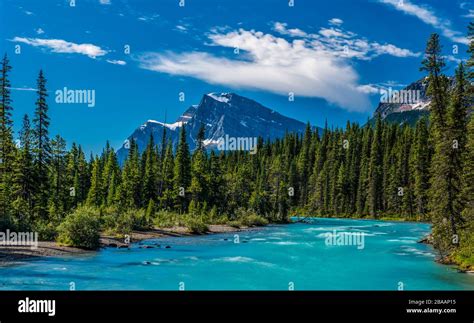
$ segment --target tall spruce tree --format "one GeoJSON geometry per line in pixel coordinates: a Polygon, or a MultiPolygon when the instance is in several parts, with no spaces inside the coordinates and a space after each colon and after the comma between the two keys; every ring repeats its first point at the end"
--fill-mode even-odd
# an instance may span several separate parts
{"type": "Polygon", "coordinates": [[[19,134],[21,145],[15,162],[13,184],[13,193],[14,197],[13,206],[15,218],[17,222],[17,227],[21,230],[25,230],[29,229],[32,221],[33,196],[34,192],[34,177],[33,158],[31,150],[32,140],[32,132],[28,115],[24,115],[22,128],[19,134]]]}
{"type": "Polygon", "coordinates": [[[188,190],[191,182],[191,165],[189,147],[187,143],[187,137],[184,125],[180,130],[179,142],[178,145],[174,165],[174,184],[176,207],[180,212],[184,213],[186,212],[189,198],[188,198],[187,194],[189,194],[188,190]]]}
{"type": "Polygon", "coordinates": [[[413,171],[414,187],[415,205],[416,213],[425,220],[428,212],[428,200],[429,178],[430,156],[431,157],[428,139],[428,122],[427,118],[422,118],[416,123],[415,131],[413,157],[413,163],[412,167],[413,171]]]}
{"type": "Polygon", "coordinates": [[[0,80],[0,231],[12,225],[11,213],[12,191],[11,193],[13,164],[15,156],[15,148],[13,142],[12,128],[13,124],[12,117],[12,106],[9,74],[11,70],[11,67],[6,53],[1,63],[0,80]]]}
{"type": "Polygon", "coordinates": [[[122,207],[127,209],[132,208],[136,208],[142,206],[142,189],[141,166],[139,158],[140,158],[138,148],[138,146],[133,138],[130,141],[129,153],[122,172],[122,177],[120,189],[118,194],[120,195],[120,200],[122,207]]]}
{"type": "Polygon", "coordinates": [[[208,200],[209,194],[209,175],[207,155],[205,151],[204,143],[205,133],[205,128],[203,124],[201,124],[196,140],[197,140],[197,147],[193,154],[191,164],[191,181],[189,190],[191,194],[191,199],[194,203],[196,207],[201,208],[202,204],[208,200]]]}
{"type": "Polygon", "coordinates": [[[144,165],[143,168],[143,200],[147,203],[151,200],[155,201],[158,197],[159,173],[158,157],[155,145],[153,136],[151,135],[147,146],[143,154],[144,165]]]}
{"type": "Polygon", "coordinates": [[[160,193],[160,206],[162,209],[169,210],[174,206],[174,182],[173,184],[174,176],[174,161],[173,150],[171,140],[170,140],[166,147],[161,172],[160,193]]]}
{"type": "Polygon", "coordinates": [[[67,211],[67,197],[69,193],[69,189],[67,187],[67,174],[66,170],[67,166],[66,153],[66,141],[61,136],[57,135],[51,140],[51,152],[50,181],[51,192],[49,206],[49,213],[57,219],[64,217],[67,211]]]}
{"type": "Polygon", "coordinates": [[[440,257],[444,259],[451,253],[454,247],[453,242],[457,234],[458,216],[454,203],[457,194],[452,181],[453,170],[450,164],[453,153],[453,144],[451,140],[447,123],[447,117],[446,108],[448,100],[447,85],[447,80],[446,76],[442,74],[442,70],[445,65],[441,52],[441,47],[438,34],[432,34],[427,44],[422,69],[428,73],[428,87],[427,94],[432,98],[430,108],[430,139],[434,146],[434,153],[430,170],[431,174],[429,197],[429,203],[431,218],[433,226],[434,245],[440,253],[440,257]]]}
{"type": "Polygon", "coordinates": [[[382,140],[383,126],[380,114],[377,115],[374,133],[372,140],[370,158],[368,170],[368,192],[367,201],[369,213],[372,216],[378,216],[378,212],[381,210],[382,204],[382,165],[383,159],[382,140]]]}
{"type": "Polygon", "coordinates": [[[98,207],[102,206],[104,202],[103,198],[104,198],[102,190],[102,184],[101,167],[100,160],[97,156],[92,162],[91,185],[88,194],[86,203],[91,206],[95,206],[98,207]]]}
{"type": "Polygon", "coordinates": [[[42,220],[46,220],[48,215],[48,203],[50,191],[49,178],[48,178],[51,155],[51,146],[49,136],[49,126],[50,120],[48,114],[48,108],[47,99],[48,95],[46,87],[46,80],[42,70],[40,70],[37,82],[37,93],[36,108],[34,114],[33,122],[34,126],[33,131],[33,145],[35,176],[35,185],[36,191],[34,197],[34,213],[42,220]]]}

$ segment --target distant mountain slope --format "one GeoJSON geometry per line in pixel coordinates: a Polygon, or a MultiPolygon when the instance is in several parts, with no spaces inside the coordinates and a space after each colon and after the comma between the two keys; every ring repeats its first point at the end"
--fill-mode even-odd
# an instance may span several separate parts
{"type": "Polygon", "coordinates": [[[124,162],[128,154],[128,143],[132,138],[137,142],[140,152],[144,150],[152,134],[156,144],[162,141],[163,128],[166,127],[167,133],[167,138],[172,140],[173,145],[177,145],[180,128],[184,126],[187,132],[190,149],[194,149],[196,145],[196,137],[202,123],[206,127],[205,146],[209,149],[216,149],[220,138],[228,137],[241,138],[252,138],[261,137],[272,140],[282,137],[288,132],[304,133],[306,123],[281,115],[277,112],[266,107],[255,101],[233,93],[210,93],[203,96],[199,104],[189,107],[175,122],[171,124],[153,120],[149,120],[135,130],[127,139],[117,153],[120,163],[124,162]]]}
{"type": "MultiPolygon", "coordinates": [[[[401,90],[403,91],[393,91],[389,97],[389,102],[380,102],[369,123],[374,123],[376,115],[380,114],[382,118],[387,121],[399,124],[403,124],[405,123],[413,126],[421,117],[430,115],[429,114],[431,99],[427,94],[428,82],[426,78],[424,78],[412,83],[401,90]]],[[[449,86],[450,90],[454,88],[455,84],[455,80],[451,76],[449,86]]]]}
{"type": "Polygon", "coordinates": [[[426,94],[428,84],[427,80],[424,78],[413,83],[402,89],[402,91],[408,91],[406,92],[394,91],[386,97],[386,102],[380,102],[374,113],[374,117],[379,113],[383,119],[394,113],[403,113],[409,111],[428,111],[431,100],[426,94]]]}

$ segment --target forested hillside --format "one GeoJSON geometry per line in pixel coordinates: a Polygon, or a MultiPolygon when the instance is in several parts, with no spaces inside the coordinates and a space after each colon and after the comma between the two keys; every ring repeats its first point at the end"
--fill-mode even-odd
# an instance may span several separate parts
{"type": "Polygon", "coordinates": [[[245,151],[206,152],[203,145],[205,134],[202,126],[197,138],[197,148],[190,152],[184,126],[181,130],[178,146],[174,148],[164,132],[162,142],[155,142],[152,137],[142,154],[132,140],[125,166],[120,167],[114,149],[107,144],[100,156],[86,157],[80,145],[74,143],[69,150],[60,135],[50,137],[49,128],[47,83],[42,70],[37,79],[37,97],[34,112],[30,117],[25,114],[20,134],[12,134],[12,116],[14,104],[11,99],[10,86],[11,67],[6,55],[2,62],[0,89],[0,229],[37,230],[43,239],[57,239],[62,243],[96,248],[97,231],[106,230],[122,233],[155,225],[171,225],[182,219],[198,232],[208,223],[240,221],[244,223],[287,222],[289,215],[416,220],[432,221],[434,244],[445,261],[454,260],[464,266],[474,263],[474,120],[467,115],[468,96],[473,94],[474,70],[474,24],[470,23],[470,59],[465,66],[460,64],[456,72],[456,87],[449,91],[447,78],[443,73],[444,62],[438,35],[434,34],[429,39],[421,68],[429,79],[427,95],[431,97],[430,115],[418,121],[415,126],[389,124],[378,117],[374,125],[361,126],[348,122],[344,129],[325,128],[321,136],[308,125],[304,135],[290,133],[272,142],[259,139],[256,155],[245,151]],[[88,243],[83,243],[75,237],[85,235],[88,243]]]}

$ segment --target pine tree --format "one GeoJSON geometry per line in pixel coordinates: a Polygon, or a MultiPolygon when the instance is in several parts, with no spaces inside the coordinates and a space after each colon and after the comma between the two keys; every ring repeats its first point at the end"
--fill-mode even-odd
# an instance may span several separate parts
{"type": "Polygon", "coordinates": [[[140,164],[138,148],[136,141],[132,139],[130,142],[129,154],[124,166],[122,174],[122,179],[120,189],[118,193],[120,196],[120,200],[122,207],[126,209],[131,208],[136,208],[142,206],[142,184],[140,164]]]}
{"type": "Polygon", "coordinates": [[[216,206],[217,213],[224,213],[225,210],[224,205],[225,201],[224,199],[225,185],[223,173],[223,169],[222,161],[218,155],[212,150],[210,154],[209,163],[209,205],[216,206]]]}
{"type": "Polygon", "coordinates": [[[288,187],[283,164],[281,155],[276,155],[273,160],[271,164],[270,169],[269,179],[271,190],[270,198],[270,202],[272,206],[273,215],[272,217],[275,222],[286,222],[288,217],[288,187]]]}
{"type": "Polygon", "coordinates": [[[49,181],[48,177],[51,155],[51,150],[48,127],[49,127],[48,105],[46,101],[48,95],[46,87],[46,80],[42,70],[40,70],[37,82],[37,94],[36,107],[33,120],[34,128],[33,132],[34,136],[33,146],[35,173],[35,186],[36,190],[35,195],[34,210],[41,220],[45,220],[49,214],[47,209],[49,196],[49,181]]]}
{"type": "Polygon", "coordinates": [[[450,215],[451,229],[455,235],[458,229],[455,227],[461,225],[464,221],[460,215],[464,207],[464,202],[460,193],[462,184],[463,155],[465,151],[467,127],[467,107],[468,103],[466,90],[467,84],[464,66],[460,63],[455,76],[456,80],[454,89],[451,94],[450,103],[447,110],[447,126],[448,140],[451,144],[449,167],[449,178],[450,190],[452,193],[451,207],[453,213],[450,215]]]}
{"type": "Polygon", "coordinates": [[[377,115],[377,118],[374,133],[372,140],[370,157],[368,173],[368,195],[367,199],[369,214],[374,217],[378,216],[378,212],[381,210],[382,204],[381,191],[382,193],[382,170],[381,170],[383,159],[382,141],[382,137],[383,127],[380,115],[377,115]]]}
{"type": "Polygon", "coordinates": [[[402,205],[402,215],[409,218],[412,218],[414,214],[414,207],[413,186],[410,180],[411,172],[410,166],[410,162],[412,138],[412,130],[408,125],[404,125],[401,130],[402,132],[400,140],[401,142],[401,148],[399,154],[399,162],[398,173],[400,174],[399,193],[397,194],[401,195],[402,205]]]}
{"type": "MultiPolygon", "coordinates": [[[[474,118],[471,113],[466,129],[465,136],[465,145],[462,151],[462,163],[463,167],[461,180],[462,188],[460,195],[460,200],[463,204],[462,218],[464,222],[460,229],[459,240],[459,247],[455,253],[455,257],[462,267],[466,267],[463,262],[467,262],[471,267],[474,259],[474,118]]],[[[468,37],[470,42],[468,52],[470,56],[466,64],[466,79],[465,90],[468,101],[471,103],[469,108],[472,109],[472,101],[474,97],[474,22],[471,22],[468,27],[468,37]]],[[[463,114],[462,105],[459,105],[461,96],[461,87],[456,83],[457,87],[453,94],[451,105],[450,114],[453,119],[449,124],[454,125],[454,118],[455,114],[463,114]],[[455,112],[461,107],[461,111],[455,112]]],[[[458,79],[463,74],[458,70],[456,74],[458,79]]],[[[459,137],[460,133],[456,135],[459,137]]]]}
{"type": "Polygon", "coordinates": [[[323,208],[323,190],[324,192],[323,183],[323,176],[322,174],[324,166],[326,162],[327,152],[327,147],[329,139],[329,131],[326,124],[322,137],[321,141],[317,148],[316,152],[315,161],[312,174],[310,181],[312,184],[312,189],[310,203],[310,209],[314,212],[320,213],[323,208]]]}
{"type": "Polygon", "coordinates": [[[474,258],[474,117],[471,116],[467,128],[467,136],[466,147],[464,157],[463,169],[462,196],[464,203],[464,208],[462,215],[465,222],[460,232],[459,243],[459,248],[456,252],[457,259],[462,264],[467,261],[472,267],[472,261],[474,258]]]}
{"type": "Polygon", "coordinates": [[[426,118],[422,118],[416,123],[413,156],[413,161],[414,191],[416,213],[424,218],[425,218],[428,212],[428,200],[429,178],[430,156],[430,151],[428,139],[428,127],[426,118]]]}
{"type": "Polygon", "coordinates": [[[144,180],[143,189],[143,197],[144,201],[156,200],[158,197],[158,188],[159,182],[158,173],[159,169],[158,162],[158,157],[155,148],[154,140],[152,134],[147,146],[143,155],[144,163],[144,167],[143,182],[144,180]]]}
{"type": "Polygon", "coordinates": [[[191,181],[191,173],[190,171],[191,167],[189,148],[186,137],[186,131],[184,125],[180,131],[180,135],[174,165],[174,185],[176,204],[177,209],[181,212],[185,213],[187,209],[188,198],[186,193],[189,188],[191,181]]]}
{"type": "Polygon", "coordinates": [[[429,196],[429,207],[431,211],[431,217],[433,224],[434,245],[438,250],[442,259],[448,256],[454,247],[453,242],[457,236],[459,217],[458,213],[454,204],[457,198],[457,194],[455,186],[456,179],[453,181],[451,177],[460,170],[454,170],[451,164],[451,160],[453,155],[453,144],[451,140],[446,111],[446,104],[448,100],[447,87],[447,78],[441,74],[442,69],[445,65],[444,61],[441,55],[441,46],[439,43],[439,35],[433,34],[428,42],[426,52],[426,57],[423,61],[423,65],[422,70],[427,71],[429,84],[427,94],[432,97],[430,111],[430,128],[431,140],[434,145],[434,154],[432,158],[430,187],[429,196]]]}
{"type": "Polygon", "coordinates": [[[89,166],[86,160],[82,147],[73,143],[71,150],[68,154],[66,170],[67,176],[67,184],[69,191],[69,196],[67,200],[68,209],[70,209],[85,201],[86,200],[90,185],[90,179],[89,166]]]}
{"type": "Polygon", "coordinates": [[[171,139],[166,147],[161,173],[161,178],[162,178],[160,190],[162,193],[160,196],[160,207],[163,209],[168,210],[172,208],[174,204],[174,182],[173,184],[174,176],[174,160],[172,144],[171,139]]]}
{"type": "MultiPolygon", "coordinates": [[[[435,136],[442,133],[446,124],[446,120],[445,115],[447,103],[447,91],[448,81],[446,76],[442,74],[442,71],[445,66],[445,62],[441,53],[442,47],[439,40],[439,34],[433,33],[427,43],[425,53],[425,57],[422,62],[422,67],[419,69],[428,73],[428,88],[426,94],[432,98],[430,105],[430,118],[431,122],[430,124],[433,128],[432,132],[435,136]]],[[[438,138],[436,137],[433,139],[438,140],[438,138]]]]}
{"type": "Polygon", "coordinates": [[[33,206],[34,182],[34,177],[33,158],[31,150],[32,132],[29,119],[26,114],[23,119],[23,125],[19,135],[21,144],[15,163],[13,183],[13,188],[12,188],[14,197],[13,206],[15,216],[19,230],[28,230],[31,223],[32,210],[33,206]]]}
{"type": "Polygon", "coordinates": [[[51,191],[49,212],[51,216],[59,217],[63,217],[67,211],[66,206],[67,195],[69,194],[69,190],[66,185],[67,181],[67,175],[66,170],[67,166],[66,161],[66,142],[61,136],[57,135],[51,142],[51,152],[50,183],[51,191]]]}
{"type": "Polygon", "coordinates": [[[299,156],[297,168],[298,172],[300,175],[300,181],[298,189],[300,193],[300,202],[302,205],[306,205],[308,200],[308,183],[309,175],[311,171],[311,151],[312,133],[311,128],[309,123],[307,123],[303,139],[302,147],[301,152],[299,156]]]}
{"type": "Polygon", "coordinates": [[[362,144],[362,149],[360,167],[360,174],[358,182],[357,197],[356,206],[357,210],[357,214],[364,215],[368,213],[367,202],[367,192],[369,172],[369,165],[371,148],[372,140],[372,127],[367,124],[363,131],[362,144]]]}
{"type": "Polygon", "coordinates": [[[103,198],[102,185],[102,178],[101,167],[99,158],[94,158],[92,165],[91,185],[88,194],[86,203],[91,206],[95,206],[98,207],[102,206],[103,202],[104,202],[103,198]]]}
{"type": "Polygon", "coordinates": [[[189,190],[191,194],[191,200],[197,205],[203,204],[204,202],[208,200],[209,194],[209,174],[207,156],[204,146],[203,142],[205,137],[205,128],[203,124],[201,124],[197,137],[197,147],[193,154],[191,164],[191,182],[189,190]]]}
{"type": "Polygon", "coordinates": [[[7,228],[11,225],[11,210],[12,194],[11,190],[12,182],[12,167],[15,156],[15,148],[13,142],[12,128],[13,124],[11,117],[12,109],[11,100],[9,75],[11,67],[6,53],[1,63],[0,80],[0,230],[7,228]]]}
{"type": "Polygon", "coordinates": [[[110,149],[105,160],[104,167],[102,173],[102,177],[101,181],[102,185],[102,189],[101,189],[106,206],[111,206],[115,204],[115,199],[117,192],[117,188],[120,176],[120,166],[119,166],[116,154],[113,149],[110,149]]]}
{"type": "MultiPolygon", "coordinates": [[[[474,83],[474,22],[470,22],[468,26],[468,31],[469,47],[467,52],[471,55],[470,56],[466,64],[466,77],[468,81],[472,84],[474,83]]],[[[468,90],[469,90],[470,95],[473,96],[474,94],[474,87],[470,86],[468,90]]]]}

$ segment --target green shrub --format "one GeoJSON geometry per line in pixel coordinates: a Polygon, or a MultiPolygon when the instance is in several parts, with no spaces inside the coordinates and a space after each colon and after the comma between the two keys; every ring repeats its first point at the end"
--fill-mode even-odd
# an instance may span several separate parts
{"type": "Polygon", "coordinates": [[[459,239],[460,243],[459,248],[454,252],[453,257],[454,261],[459,265],[460,269],[465,270],[474,270],[474,225],[472,225],[467,227],[461,231],[459,239]]]}
{"type": "Polygon", "coordinates": [[[105,207],[100,209],[100,222],[102,230],[106,232],[107,233],[115,234],[116,233],[117,221],[118,217],[119,219],[119,212],[117,208],[113,207],[105,207]]]}
{"type": "Polygon", "coordinates": [[[231,220],[233,221],[228,221],[227,224],[232,227],[236,228],[240,228],[242,225],[241,221],[235,220],[231,220]]]}
{"type": "Polygon", "coordinates": [[[153,224],[158,227],[162,228],[175,226],[179,215],[176,213],[162,210],[155,213],[155,217],[153,220],[153,224]]]}
{"type": "Polygon", "coordinates": [[[130,211],[132,219],[133,219],[133,227],[132,225],[133,230],[137,230],[141,231],[150,229],[152,226],[152,219],[148,217],[145,210],[133,210],[135,211],[130,211]]]}
{"type": "Polygon", "coordinates": [[[100,237],[100,223],[97,210],[90,207],[80,207],[66,217],[63,222],[58,226],[58,233],[57,242],[63,245],[77,247],[87,249],[97,249],[100,245],[99,241],[100,237]]]}
{"type": "Polygon", "coordinates": [[[151,222],[154,217],[155,217],[156,209],[155,203],[151,198],[150,200],[147,207],[145,215],[146,219],[151,222]]]}
{"type": "Polygon", "coordinates": [[[146,230],[151,228],[152,224],[151,220],[147,219],[145,210],[127,210],[121,214],[116,218],[115,225],[115,232],[119,234],[128,234],[135,230],[146,230]]]}
{"type": "Polygon", "coordinates": [[[187,216],[185,220],[185,225],[190,231],[191,232],[197,234],[201,234],[205,233],[209,230],[207,225],[200,219],[192,216],[187,216]]]}
{"type": "MultiPolygon", "coordinates": [[[[236,221],[238,221],[241,225],[242,226],[249,226],[247,227],[256,226],[264,226],[268,224],[269,222],[267,219],[255,213],[255,211],[251,210],[247,210],[242,208],[238,208],[235,213],[236,221]]],[[[233,226],[233,225],[229,223],[229,225],[233,226]]]]}
{"type": "Polygon", "coordinates": [[[256,214],[249,214],[241,220],[242,224],[249,227],[256,226],[264,226],[268,224],[269,223],[268,220],[263,217],[256,214]]]}
{"type": "Polygon", "coordinates": [[[39,240],[50,241],[54,241],[56,238],[58,233],[57,228],[56,221],[37,221],[34,226],[34,231],[38,232],[38,236],[39,240]]]}

